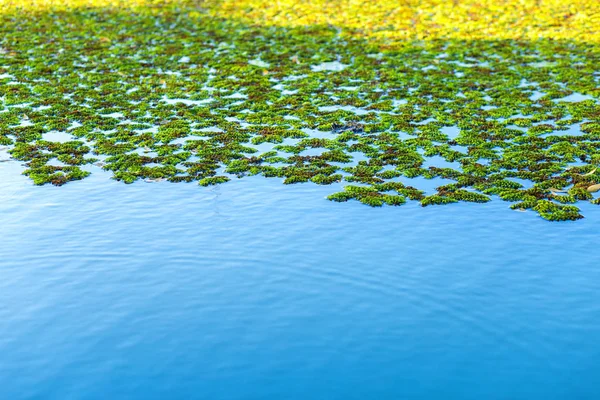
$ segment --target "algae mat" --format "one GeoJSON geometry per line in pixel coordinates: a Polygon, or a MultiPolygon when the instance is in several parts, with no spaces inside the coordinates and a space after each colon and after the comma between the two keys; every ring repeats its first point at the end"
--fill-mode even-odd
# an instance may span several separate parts
{"type": "Polygon", "coordinates": [[[600,190],[600,40],[600,6],[598,2],[522,1],[306,1],[183,1],[0,1],[0,145],[25,165],[24,173],[36,184],[60,185],[88,177],[92,164],[112,173],[113,178],[128,183],[142,179],[147,181],[196,182],[205,187],[250,175],[278,178],[285,183],[342,184],[343,190],[327,197],[338,202],[356,200],[371,206],[400,205],[411,199],[425,206],[460,202],[488,202],[495,196],[512,203],[510,209],[533,210],[547,220],[574,220],[582,218],[576,203],[582,200],[600,204],[594,193],[600,190]],[[418,187],[422,179],[438,179],[441,183],[432,194],[418,187]]]}

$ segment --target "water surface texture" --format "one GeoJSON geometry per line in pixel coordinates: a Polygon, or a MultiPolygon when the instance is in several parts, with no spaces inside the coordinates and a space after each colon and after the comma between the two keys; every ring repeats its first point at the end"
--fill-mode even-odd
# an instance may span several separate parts
{"type": "Polygon", "coordinates": [[[18,162],[0,163],[0,211],[2,226],[0,253],[0,398],[5,399],[380,399],[595,399],[600,397],[600,265],[596,249],[600,209],[590,204],[583,207],[586,218],[576,223],[548,223],[532,212],[518,213],[497,199],[484,205],[457,204],[423,208],[416,203],[398,207],[369,208],[356,202],[335,204],[324,199],[332,188],[312,184],[284,185],[278,180],[253,176],[206,189],[195,184],[147,183],[121,184],[98,172],[85,180],[60,187],[36,187],[20,173],[18,162]]]}

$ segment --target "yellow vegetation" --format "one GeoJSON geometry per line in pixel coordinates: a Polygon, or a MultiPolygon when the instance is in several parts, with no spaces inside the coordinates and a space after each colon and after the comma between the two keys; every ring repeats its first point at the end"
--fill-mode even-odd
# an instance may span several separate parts
{"type": "Polygon", "coordinates": [[[353,35],[389,41],[412,39],[436,39],[443,38],[466,39],[485,39],[489,38],[534,40],[540,38],[565,39],[589,42],[598,42],[600,38],[600,1],[594,0],[366,0],[179,0],[0,0],[0,10],[6,13],[17,9],[21,11],[42,11],[52,9],[66,9],[86,7],[113,7],[121,9],[129,9],[168,4],[181,6],[188,11],[207,12],[214,16],[240,20],[245,23],[278,26],[331,25],[341,28],[353,35]]]}
{"type": "Polygon", "coordinates": [[[600,37],[600,1],[596,0],[382,0],[363,1],[359,0],[223,0],[215,3],[207,0],[212,11],[220,16],[239,18],[248,22],[285,26],[328,24],[353,30],[355,34],[392,40],[405,39],[431,39],[438,38],[479,39],[494,38],[531,40],[539,38],[572,39],[580,41],[597,41],[600,37]]]}

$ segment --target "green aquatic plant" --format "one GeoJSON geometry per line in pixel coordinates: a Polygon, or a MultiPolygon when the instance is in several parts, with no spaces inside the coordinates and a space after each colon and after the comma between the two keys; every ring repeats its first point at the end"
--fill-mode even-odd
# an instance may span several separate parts
{"type": "Polygon", "coordinates": [[[370,206],[399,205],[411,199],[424,206],[463,202],[484,203],[496,198],[512,202],[511,209],[533,210],[549,221],[580,219],[577,201],[599,202],[593,196],[600,188],[600,76],[596,70],[600,57],[600,38],[591,20],[600,13],[596,2],[547,0],[542,7],[532,0],[442,2],[438,0],[398,2],[353,2],[312,0],[286,8],[290,0],[273,3],[262,0],[174,1],[135,0],[126,5],[109,0],[25,1],[0,2],[0,146],[7,146],[11,157],[24,163],[24,174],[36,184],[60,185],[88,177],[90,166],[98,166],[125,184],[140,181],[196,182],[202,186],[222,184],[234,177],[253,175],[280,179],[285,184],[345,185],[343,190],[327,197],[338,202],[354,200],[370,206]],[[427,195],[419,188],[419,179],[443,180],[435,194],[427,195]],[[574,23],[573,14],[590,16],[574,23]]]}
{"type": "Polygon", "coordinates": [[[558,205],[550,201],[546,200],[541,200],[532,208],[539,213],[541,217],[550,221],[576,220],[584,217],[579,213],[579,208],[572,206],[558,205]]]}
{"type": "Polygon", "coordinates": [[[369,187],[363,186],[354,186],[350,185],[344,187],[344,191],[327,196],[329,200],[339,202],[345,202],[352,199],[357,200],[364,204],[374,207],[380,207],[385,204],[393,206],[405,204],[406,200],[405,196],[382,193],[382,191],[389,191],[384,188],[373,186],[369,187]]]}
{"type": "Polygon", "coordinates": [[[230,180],[228,177],[224,176],[214,176],[216,177],[212,177],[204,178],[199,181],[199,185],[204,186],[216,185],[222,183],[228,182],[230,180]]]}

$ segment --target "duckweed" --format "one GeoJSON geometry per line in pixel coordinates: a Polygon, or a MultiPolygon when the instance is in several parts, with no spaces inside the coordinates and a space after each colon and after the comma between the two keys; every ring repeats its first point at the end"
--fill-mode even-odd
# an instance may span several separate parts
{"type": "Polygon", "coordinates": [[[298,4],[292,1],[238,0],[199,1],[137,0],[125,3],[114,0],[21,1],[0,0],[0,145],[9,147],[11,157],[24,163],[24,173],[37,185],[61,185],[86,178],[95,165],[125,183],[145,181],[197,182],[201,186],[222,184],[233,178],[254,175],[280,179],[285,184],[342,185],[327,198],[336,202],[356,201],[374,207],[403,205],[408,199],[426,206],[462,202],[485,203],[495,197],[512,203],[510,209],[535,211],[546,221],[579,220],[578,201],[600,202],[594,195],[600,184],[600,72],[596,69],[600,61],[600,4],[592,1],[526,0],[391,1],[311,0],[298,4]],[[410,178],[450,180],[428,196],[419,188],[405,185],[410,178]]]}

